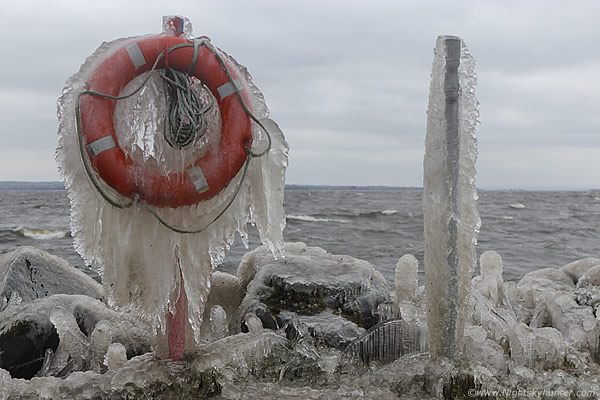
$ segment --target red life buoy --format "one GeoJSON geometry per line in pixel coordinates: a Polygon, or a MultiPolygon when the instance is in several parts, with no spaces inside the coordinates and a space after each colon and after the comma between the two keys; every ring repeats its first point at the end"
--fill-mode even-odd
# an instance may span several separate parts
{"type": "MultiPolygon", "coordinates": [[[[161,207],[175,207],[194,204],[212,197],[222,191],[241,169],[248,156],[246,149],[251,146],[252,138],[251,121],[235,93],[234,83],[239,91],[246,105],[251,104],[247,90],[237,84],[243,79],[236,68],[232,67],[227,59],[223,59],[232,77],[231,81],[216,55],[204,46],[198,46],[196,60],[192,75],[201,80],[209,89],[215,98],[221,113],[221,138],[216,150],[210,151],[180,172],[163,175],[159,169],[138,164],[128,157],[119,146],[114,127],[113,118],[116,101],[105,97],[90,95],[83,96],[80,101],[80,118],[82,139],[92,166],[105,183],[127,198],[137,196],[146,203],[161,207]]],[[[135,77],[150,70],[158,57],[166,49],[185,43],[193,43],[181,37],[160,35],[142,38],[119,49],[103,61],[91,74],[87,86],[88,90],[115,96],[135,77]]],[[[187,73],[192,63],[195,48],[188,46],[174,49],[168,54],[168,67],[187,73]]],[[[164,57],[155,68],[165,68],[164,57]]]]}

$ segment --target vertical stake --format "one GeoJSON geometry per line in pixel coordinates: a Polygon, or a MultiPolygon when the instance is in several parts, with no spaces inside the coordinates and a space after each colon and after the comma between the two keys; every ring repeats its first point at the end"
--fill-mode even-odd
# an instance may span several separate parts
{"type": "MultiPolygon", "coordinates": [[[[462,93],[461,84],[474,87],[475,79],[474,72],[461,67],[464,42],[457,36],[441,36],[437,38],[430,91],[424,165],[424,190],[425,280],[427,295],[427,312],[430,356],[434,359],[441,357],[455,358],[462,352],[464,327],[468,312],[469,287],[475,259],[475,246],[479,225],[479,219],[476,207],[475,173],[476,143],[474,123],[478,115],[474,93],[462,93]],[[469,76],[459,75],[459,67],[462,73],[469,76]]],[[[473,59],[467,53],[466,64],[473,59]]]]}
{"type": "Polygon", "coordinates": [[[183,359],[185,348],[185,326],[187,318],[187,297],[185,291],[181,269],[179,269],[181,279],[180,282],[180,294],[175,306],[175,314],[168,313],[167,318],[167,334],[169,354],[169,358],[176,361],[179,361],[183,359]]]}

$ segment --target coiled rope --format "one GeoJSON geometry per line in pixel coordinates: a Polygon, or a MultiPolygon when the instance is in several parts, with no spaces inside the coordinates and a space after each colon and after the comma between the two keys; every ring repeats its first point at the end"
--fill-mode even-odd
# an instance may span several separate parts
{"type": "Polygon", "coordinates": [[[166,118],[168,122],[165,127],[163,136],[170,146],[177,149],[182,149],[194,143],[206,133],[207,125],[205,118],[205,114],[212,109],[214,102],[213,96],[208,96],[209,100],[207,105],[202,108],[202,100],[198,92],[192,88],[191,82],[186,73],[170,68],[166,68],[160,71],[160,75],[163,81],[165,99],[168,110],[166,118]]]}
{"type": "MultiPolygon", "coordinates": [[[[195,38],[192,43],[181,43],[170,47],[160,53],[146,77],[140,85],[130,93],[120,96],[115,96],[88,89],[84,90],[78,94],[75,107],[76,123],[80,154],[87,175],[94,187],[109,204],[116,208],[125,209],[137,204],[143,206],[161,224],[172,231],[183,234],[195,234],[204,231],[218,220],[230,207],[238,196],[246,176],[251,159],[263,156],[270,151],[272,144],[271,135],[258,118],[250,111],[234,81],[226,63],[216,48],[212,46],[207,37],[195,38]],[[245,113],[265,132],[267,139],[267,145],[265,149],[257,153],[248,146],[244,146],[248,156],[245,161],[240,179],[231,197],[223,209],[209,221],[201,226],[191,229],[178,227],[166,221],[150,206],[141,202],[137,193],[130,202],[120,203],[109,196],[101,185],[94,173],[85,149],[85,145],[81,131],[81,121],[80,104],[82,95],[94,95],[118,101],[132,96],[141,90],[147,83],[159,62],[171,52],[180,48],[189,47],[194,47],[192,62],[187,74],[175,71],[173,82],[175,82],[176,92],[181,94],[189,91],[197,95],[189,85],[188,75],[194,71],[198,56],[198,51],[200,46],[206,47],[217,59],[226,74],[245,113]],[[187,83],[183,83],[180,74],[184,76],[187,83]]],[[[196,104],[192,110],[186,107],[185,102],[189,98],[174,105],[175,123],[172,116],[173,110],[169,110],[170,121],[169,126],[170,133],[165,132],[165,140],[172,140],[176,143],[191,141],[190,143],[202,136],[206,128],[204,115],[213,105],[213,100],[206,106],[200,109],[196,104]],[[194,133],[188,134],[195,127],[201,130],[199,134],[194,133]],[[183,129],[183,135],[179,135],[183,129]]]]}

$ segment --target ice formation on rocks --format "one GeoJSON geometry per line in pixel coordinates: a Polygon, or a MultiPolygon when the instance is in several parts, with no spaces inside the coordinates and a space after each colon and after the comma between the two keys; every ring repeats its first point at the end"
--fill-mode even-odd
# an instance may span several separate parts
{"type": "Polygon", "coordinates": [[[395,285],[396,291],[395,296],[397,302],[404,300],[414,301],[416,297],[416,293],[418,285],[418,278],[417,274],[418,270],[418,261],[415,256],[408,254],[403,256],[398,260],[395,271],[395,285]]]}
{"type": "Polygon", "coordinates": [[[9,297],[15,292],[25,301],[30,301],[38,298],[55,294],[82,294],[99,299],[103,296],[102,286],[83,272],[75,268],[66,261],[47,252],[31,246],[21,246],[14,250],[0,256],[0,299],[9,297]]]}
{"type": "Polygon", "coordinates": [[[110,370],[117,370],[123,367],[127,361],[127,356],[125,347],[120,343],[112,343],[108,348],[106,354],[104,358],[104,365],[110,370]]]}
{"type": "MultiPolygon", "coordinates": [[[[135,204],[127,209],[116,208],[106,203],[93,186],[82,165],[75,123],[75,108],[78,96],[85,88],[89,76],[104,58],[138,38],[127,38],[104,43],[85,62],[78,73],[69,78],[58,102],[59,124],[56,159],[71,201],[71,227],[76,249],[86,261],[101,272],[108,302],[113,307],[124,310],[133,310],[149,321],[155,329],[166,333],[166,317],[169,312],[173,313],[175,304],[183,289],[187,297],[187,317],[197,344],[201,339],[200,328],[208,295],[212,269],[221,263],[237,232],[247,244],[246,223],[256,223],[261,239],[277,257],[283,254],[282,230],[285,224],[285,217],[282,205],[285,169],[287,165],[288,147],[282,133],[274,122],[268,119],[269,113],[262,96],[246,69],[221,50],[216,50],[237,68],[240,75],[245,78],[243,84],[252,95],[252,104],[248,105],[256,117],[263,122],[271,138],[271,150],[263,156],[251,160],[245,179],[241,171],[218,196],[194,205],[175,208],[155,208],[155,212],[171,224],[186,229],[201,227],[225,209],[230,199],[236,197],[218,220],[207,229],[197,234],[182,234],[174,232],[161,225],[144,204],[135,204]],[[242,186],[235,197],[237,185],[242,186]]],[[[127,140],[119,138],[119,146],[133,158],[139,157],[139,161],[150,167],[160,165],[169,170],[181,171],[190,161],[187,153],[181,154],[171,150],[162,135],[155,135],[155,129],[160,129],[161,101],[151,102],[158,96],[149,96],[155,89],[155,82],[128,100],[131,111],[124,120],[114,117],[124,130],[134,130],[127,140]]],[[[265,148],[267,133],[253,124],[253,149],[259,151],[265,148]]],[[[207,137],[208,142],[218,135],[217,123],[207,137]]],[[[117,194],[106,185],[102,185],[103,189],[118,199],[117,194]]],[[[191,25],[186,20],[186,37],[191,37],[191,25]]],[[[206,143],[204,151],[210,151],[211,143],[206,143]]]]}
{"type": "Polygon", "coordinates": [[[210,310],[210,324],[212,336],[212,341],[217,340],[229,335],[229,332],[227,320],[227,315],[224,309],[218,305],[214,305],[210,310]]]}
{"type": "Polygon", "coordinates": [[[600,259],[591,257],[572,262],[559,269],[566,274],[577,284],[579,279],[584,275],[586,271],[595,266],[600,265],[600,259]]]}
{"type": "Polygon", "coordinates": [[[424,165],[424,200],[425,254],[424,261],[428,309],[429,347],[432,357],[444,356],[451,357],[462,350],[462,336],[467,317],[467,309],[470,281],[475,263],[475,247],[480,221],[476,206],[477,195],[475,185],[476,172],[477,144],[475,133],[479,121],[478,102],[475,96],[476,76],[474,72],[475,63],[463,41],[459,38],[451,36],[440,36],[437,40],[433,65],[429,100],[424,165]]]}
{"type": "Polygon", "coordinates": [[[499,254],[493,251],[485,251],[480,257],[480,267],[481,275],[472,280],[473,290],[479,291],[479,293],[490,300],[495,307],[505,301],[503,275],[503,263],[499,254]]]}

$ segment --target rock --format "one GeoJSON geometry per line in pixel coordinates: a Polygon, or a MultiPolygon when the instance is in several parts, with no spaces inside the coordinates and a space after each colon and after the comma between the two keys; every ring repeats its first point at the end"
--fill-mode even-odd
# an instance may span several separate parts
{"type": "Polygon", "coordinates": [[[566,274],[571,278],[574,283],[577,283],[581,276],[588,270],[592,267],[600,264],[600,259],[594,258],[585,258],[580,260],[572,262],[560,268],[560,270],[566,274]]]}
{"type": "Polygon", "coordinates": [[[149,351],[152,331],[145,323],[129,314],[118,313],[109,309],[101,302],[86,296],[78,295],[67,295],[59,294],[8,307],[0,313],[0,368],[8,370],[14,378],[30,378],[41,369],[46,350],[50,349],[55,353],[59,344],[59,338],[55,327],[49,318],[56,309],[62,309],[73,316],[80,330],[87,338],[91,338],[97,324],[101,321],[105,321],[104,327],[109,327],[113,342],[124,344],[129,357],[149,351]]]}
{"type": "Polygon", "coordinates": [[[594,266],[593,266],[586,271],[577,281],[577,288],[580,288],[588,286],[600,286],[600,263],[594,266]]]}
{"type": "Polygon", "coordinates": [[[318,247],[308,247],[303,243],[286,243],[285,258],[275,260],[268,249],[262,246],[244,256],[237,273],[243,288],[247,284],[247,293],[242,303],[236,321],[241,323],[246,313],[253,312],[260,318],[265,328],[278,329],[283,327],[288,319],[286,312],[294,312],[309,325],[313,324],[313,319],[320,320],[317,315],[338,315],[345,320],[330,324],[320,324],[325,337],[332,337],[343,326],[344,332],[361,332],[360,328],[367,329],[379,322],[376,311],[379,304],[390,299],[390,288],[382,275],[368,262],[348,256],[333,255],[318,247]],[[306,315],[315,317],[306,319],[306,315]],[[347,323],[356,324],[350,327],[347,323]]]}
{"type": "Polygon", "coordinates": [[[17,292],[24,302],[56,294],[85,295],[99,300],[104,296],[102,286],[90,277],[72,266],[66,261],[34,247],[25,246],[0,256],[0,298],[10,298],[13,292],[17,292]]]}
{"type": "Polygon", "coordinates": [[[539,302],[539,296],[545,293],[549,295],[554,295],[558,292],[567,292],[575,289],[575,285],[570,277],[562,271],[552,268],[545,268],[530,272],[523,277],[519,282],[517,286],[522,295],[525,306],[533,310],[539,302]]]}

